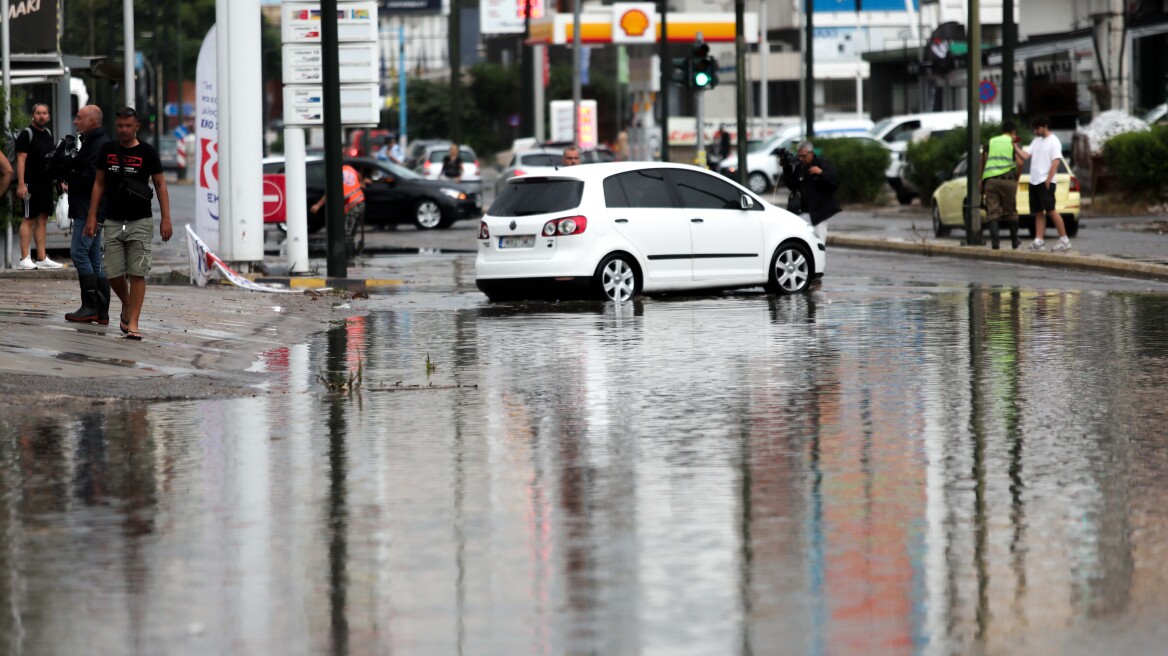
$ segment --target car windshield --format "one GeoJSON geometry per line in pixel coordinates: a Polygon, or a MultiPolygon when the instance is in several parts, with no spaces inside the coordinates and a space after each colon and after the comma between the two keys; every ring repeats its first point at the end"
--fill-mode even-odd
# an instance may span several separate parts
{"type": "Polygon", "coordinates": [[[584,184],[581,180],[537,178],[520,178],[506,184],[488,211],[489,215],[499,217],[517,217],[566,211],[577,207],[582,197],[584,184]]]}
{"type": "Polygon", "coordinates": [[[748,143],[748,153],[769,152],[780,145],[783,140],[782,135],[777,135],[765,141],[761,142],[748,143]]]}
{"type": "Polygon", "coordinates": [[[534,153],[532,154],[526,154],[521,156],[520,161],[521,165],[526,166],[552,167],[560,164],[563,156],[550,153],[534,153]]]}
{"type": "MultiPolygon", "coordinates": [[[[436,164],[441,163],[449,153],[449,148],[431,151],[429,161],[436,164]]],[[[460,151],[460,159],[466,164],[473,164],[477,158],[471,150],[463,147],[460,151]]]]}
{"type": "Polygon", "coordinates": [[[894,119],[890,117],[882,120],[877,123],[871,128],[869,130],[869,134],[875,138],[879,139],[882,134],[887,131],[894,121],[894,119]]]}
{"type": "Polygon", "coordinates": [[[379,165],[390,172],[397,179],[416,180],[425,179],[420,175],[403,167],[390,162],[379,162],[379,165]]]}

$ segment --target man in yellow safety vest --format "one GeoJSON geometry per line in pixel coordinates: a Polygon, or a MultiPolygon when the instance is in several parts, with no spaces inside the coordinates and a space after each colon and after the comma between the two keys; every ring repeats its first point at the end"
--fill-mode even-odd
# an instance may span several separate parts
{"type": "Polygon", "coordinates": [[[984,150],[982,156],[982,193],[984,194],[987,217],[987,225],[990,232],[992,249],[997,250],[1000,246],[998,228],[999,221],[1004,219],[1009,230],[1013,249],[1017,249],[1021,243],[1018,237],[1018,216],[1016,206],[1018,175],[1023,160],[1020,153],[1019,140],[1014,122],[1006,120],[1002,125],[1002,134],[989,139],[988,149],[984,150]]]}

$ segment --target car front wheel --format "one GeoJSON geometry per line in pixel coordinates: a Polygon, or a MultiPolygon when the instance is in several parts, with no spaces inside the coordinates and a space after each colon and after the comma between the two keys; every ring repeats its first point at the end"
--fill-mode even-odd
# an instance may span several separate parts
{"type": "Polygon", "coordinates": [[[795,243],[787,243],[780,246],[776,251],[772,259],[767,287],[767,292],[786,295],[804,292],[809,289],[813,267],[811,258],[805,248],[795,243]]]}
{"type": "Polygon", "coordinates": [[[414,210],[415,223],[420,230],[432,230],[440,227],[442,223],[442,214],[441,209],[436,201],[429,199],[424,199],[416,204],[414,210]]]}
{"type": "Polygon", "coordinates": [[[607,256],[599,265],[594,275],[593,286],[597,297],[605,301],[618,302],[630,301],[637,292],[638,284],[637,278],[638,272],[630,256],[620,253],[607,256]]]}
{"type": "Polygon", "coordinates": [[[939,206],[936,202],[933,202],[932,215],[933,227],[935,236],[939,238],[948,236],[950,233],[950,228],[945,226],[942,222],[939,206]]]}
{"type": "Polygon", "coordinates": [[[765,173],[755,171],[749,174],[747,182],[750,189],[757,194],[762,194],[768,191],[770,185],[765,173]]]}

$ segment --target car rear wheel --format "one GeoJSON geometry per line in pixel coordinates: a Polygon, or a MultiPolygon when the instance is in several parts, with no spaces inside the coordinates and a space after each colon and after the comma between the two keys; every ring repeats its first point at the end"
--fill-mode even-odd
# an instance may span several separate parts
{"type": "Polygon", "coordinates": [[[623,302],[631,300],[638,290],[638,271],[630,256],[621,253],[617,253],[608,256],[601,262],[594,275],[593,286],[597,297],[605,301],[618,302],[623,302]]]}
{"type": "Polygon", "coordinates": [[[762,194],[769,190],[770,185],[766,174],[757,171],[749,174],[748,176],[747,185],[750,190],[757,194],[762,194]]]}
{"type": "Polygon", "coordinates": [[[932,215],[933,227],[935,236],[939,238],[949,236],[950,232],[950,228],[945,226],[942,222],[939,206],[936,202],[933,202],[932,215]]]}
{"type": "Polygon", "coordinates": [[[1073,215],[1067,214],[1062,216],[1064,224],[1068,237],[1073,237],[1077,236],[1079,225],[1079,221],[1077,217],[1073,215]]]}
{"type": "Polygon", "coordinates": [[[441,209],[436,201],[429,199],[423,199],[416,204],[414,210],[415,223],[420,230],[431,230],[441,227],[442,223],[442,214],[441,209]]]}
{"type": "Polygon", "coordinates": [[[809,290],[812,272],[812,260],[806,248],[796,243],[785,243],[778,248],[773,256],[766,288],[768,292],[786,295],[804,292],[809,290]]]}

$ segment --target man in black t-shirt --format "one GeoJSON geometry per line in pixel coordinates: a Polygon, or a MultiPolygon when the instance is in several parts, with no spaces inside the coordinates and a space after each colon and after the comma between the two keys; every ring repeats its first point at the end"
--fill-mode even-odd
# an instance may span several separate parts
{"type": "Polygon", "coordinates": [[[47,156],[54,150],[53,136],[47,127],[50,119],[49,105],[39,103],[33,106],[32,125],[17,136],[15,147],[17,155],[16,169],[18,186],[17,197],[23,201],[23,218],[20,228],[21,258],[17,269],[60,269],[62,265],[49,259],[46,250],[46,229],[48,216],[53,210],[53,181],[46,165],[47,156]],[[38,259],[34,262],[31,257],[31,243],[35,237],[38,259]]]}
{"type": "Polygon", "coordinates": [[[137,140],[139,121],[134,108],[124,107],[116,112],[116,140],[101,149],[84,234],[87,238],[95,236],[98,228],[97,213],[103,196],[107,217],[103,231],[104,263],[111,287],[122,302],[120,328],[127,339],[140,340],[139,320],[145,296],[147,276],[151,267],[151,247],[153,235],[152,196],[157,194],[161,214],[160,233],[163,241],[169,241],[172,233],[168,193],[158,153],[153,147],[137,140]],[[148,181],[153,183],[153,192],[149,188],[148,181]]]}

